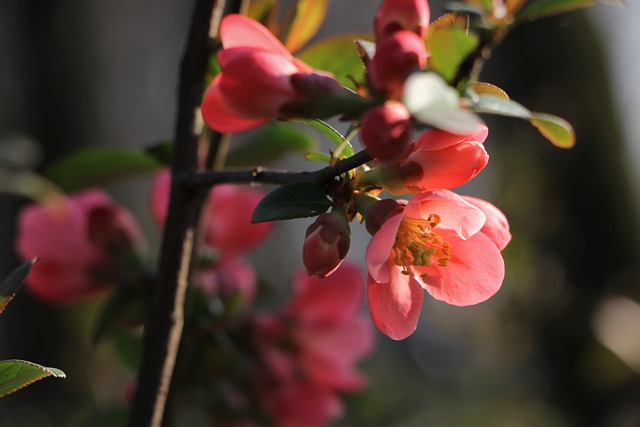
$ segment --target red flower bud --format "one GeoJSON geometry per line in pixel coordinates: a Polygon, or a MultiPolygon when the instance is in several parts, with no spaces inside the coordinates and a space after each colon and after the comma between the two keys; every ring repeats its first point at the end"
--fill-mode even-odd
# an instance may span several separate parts
{"type": "Polygon", "coordinates": [[[375,54],[368,66],[370,81],[374,87],[389,99],[398,99],[402,97],[405,81],[411,73],[426,66],[427,58],[426,48],[423,39],[414,33],[407,31],[397,31],[377,44],[375,54]]]}
{"type": "Polygon", "coordinates": [[[382,199],[371,206],[366,214],[365,221],[365,225],[368,232],[373,235],[377,232],[387,219],[403,211],[403,205],[395,200],[391,199],[382,199]]]}
{"type": "Polygon", "coordinates": [[[303,263],[309,275],[314,275],[320,277],[324,277],[328,276],[337,269],[348,252],[350,244],[350,230],[349,225],[344,215],[332,210],[332,213],[326,213],[319,216],[314,223],[309,226],[307,230],[303,247],[303,263]]]}
{"type": "Polygon", "coordinates": [[[384,0],[378,8],[374,17],[374,33],[377,41],[379,42],[393,33],[400,30],[405,30],[414,32],[421,38],[425,37],[430,17],[430,12],[427,0],[384,0]]]}
{"type": "Polygon", "coordinates": [[[365,114],[362,121],[361,138],[363,143],[369,151],[372,156],[382,161],[387,161],[397,159],[405,155],[413,134],[413,129],[409,112],[402,103],[395,101],[388,101],[382,105],[374,107],[365,114]]]}

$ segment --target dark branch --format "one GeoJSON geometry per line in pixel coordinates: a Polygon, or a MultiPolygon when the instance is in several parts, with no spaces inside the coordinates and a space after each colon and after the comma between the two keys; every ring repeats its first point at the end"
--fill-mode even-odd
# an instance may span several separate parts
{"type": "Polygon", "coordinates": [[[337,162],[335,166],[330,166],[314,171],[305,171],[299,172],[275,170],[267,169],[259,167],[251,170],[235,170],[217,171],[189,174],[184,174],[179,180],[188,188],[193,189],[205,187],[207,188],[217,184],[226,183],[263,183],[283,185],[294,182],[307,181],[312,181],[321,183],[329,181],[338,176],[362,165],[372,160],[368,152],[364,150],[355,155],[337,162]]]}

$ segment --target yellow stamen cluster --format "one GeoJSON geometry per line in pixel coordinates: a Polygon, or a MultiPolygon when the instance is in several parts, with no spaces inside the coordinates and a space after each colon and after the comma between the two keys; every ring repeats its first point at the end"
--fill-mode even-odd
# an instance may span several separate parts
{"type": "Polygon", "coordinates": [[[433,230],[441,220],[439,216],[435,214],[430,214],[426,220],[409,218],[404,218],[399,227],[393,249],[395,255],[394,260],[395,264],[402,267],[402,273],[413,277],[414,273],[409,266],[421,266],[428,267],[432,266],[435,260],[437,266],[446,267],[451,257],[450,244],[437,234],[433,230]]]}

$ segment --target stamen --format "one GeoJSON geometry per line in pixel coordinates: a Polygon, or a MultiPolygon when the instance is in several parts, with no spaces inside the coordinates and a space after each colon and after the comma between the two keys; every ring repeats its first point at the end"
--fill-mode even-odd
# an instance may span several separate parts
{"type": "MultiPolygon", "coordinates": [[[[450,244],[432,230],[442,221],[437,214],[430,214],[426,220],[407,218],[403,219],[398,230],[395,243],[393,248],[394,254],[394,263],[402,268],[402,274],[414,277],[414,273],[410,267],[412,266],[429,267],[435,262],[438,267],[446,267],[451,257],[451,251],[450,244]]],[[[428,276],[428,272],[420,275],[424,279],[428,276]]]]}

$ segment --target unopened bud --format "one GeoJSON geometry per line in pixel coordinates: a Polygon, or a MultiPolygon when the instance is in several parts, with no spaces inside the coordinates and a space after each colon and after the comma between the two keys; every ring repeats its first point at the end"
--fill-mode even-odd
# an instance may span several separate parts
{"type": "Polygon", "coordinates": [[[361,138],[363,143],[373,157],[383,161],[388,161],[400,158],[406,154],[413,135],[413,129],[409,112],[403,104],[397,101],[388,101],[383,104],[370,109],[364,116],[362,121],[361,138]]]}
{"type": "Polygon", "coordinates": [[[374,18],[374,34],[378,42],[393,33],[400,30],[405,30],[414,32],[421,38],[425,38],[430,17],[430,12],[427,0],[383,0],[376,12],[374,18]]]}
{"type": "Polygon", "coordinates": [[[309,226],[307,230],[303,247],[303,262],[308,274],[320,277],[326,277],[338,268],[342,261],[346,256],[350,246],[350,231],[349,224],[344,215],[336,211],[333,211],[319,216],[314,223],[309,226]]]}
{"type": "Polygon", "coordinates": [[[403,208],[403,205],[395,200],[391,199],[381,199],[370,207],[366,215],[365,221],[365,225],[368,232],[373,235],[377,232],[385,221],[391,217],[402,212],[403,208]]]}

